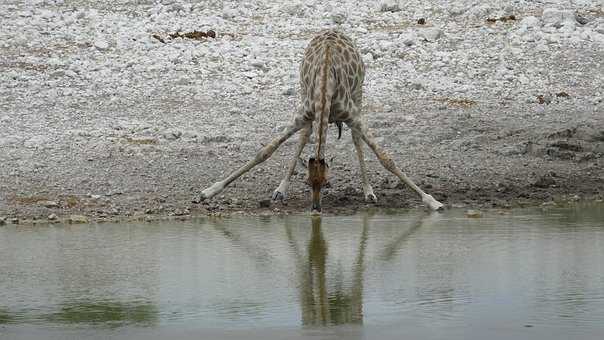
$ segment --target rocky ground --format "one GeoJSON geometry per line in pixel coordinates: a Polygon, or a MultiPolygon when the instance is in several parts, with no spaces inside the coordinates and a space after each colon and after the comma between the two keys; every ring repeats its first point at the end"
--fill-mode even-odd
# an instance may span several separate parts
{"type": "MultiPolygon", "coordinates": [[[[303,167],[294,178],[286,204],[267,202],[283,175],[285,164],[297,140],[289,140],[268,160],[208,202],[193,203],[201,190],[246,161],[288,123],[299,101],[297,68],[307,41],[322,28],[339,27],[356,41],[367,66],[364,106],[370,128],[408,175],[430,193],[449,206],[502,207],[564,199],[603,199],[604,189],[604,0],[542,1],[364,1],[134,1],[47,0],[7,1],[0,6],[0,223],[72,217],[75,221],[242,212],[252,213],[301,212],[309,207],[303,167]]],[[[331,187],[326,190],[324,211],[344,214],[373,205],[363,202],[356,158],[348,131],[339,142],[331,129],[328,154],[332,161],[331,187]]],[[[378,207],[392,208],[421,206],[417,196],[402,186],[367,152],[371,181],[378,196],[378,207]]]]}

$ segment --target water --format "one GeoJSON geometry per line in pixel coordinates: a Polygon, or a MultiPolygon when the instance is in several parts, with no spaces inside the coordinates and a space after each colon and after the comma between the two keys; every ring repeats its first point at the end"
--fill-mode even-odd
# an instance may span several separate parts
{"type": "Polygon", "coordinates": [[[337,339],[416,339],[604,339],[604,206],[600,204],[561,208],[516,210],[510,213],[487,212],[482,219],[470,219],[457,209],[440,214],[416,212],[313,218],[307,216],[206,219],[185,223],[0,227],[0,339],[47,339],[114,338],[159,339],[174,337],[185,339],[215,338],[228,339],[337,339]]]}

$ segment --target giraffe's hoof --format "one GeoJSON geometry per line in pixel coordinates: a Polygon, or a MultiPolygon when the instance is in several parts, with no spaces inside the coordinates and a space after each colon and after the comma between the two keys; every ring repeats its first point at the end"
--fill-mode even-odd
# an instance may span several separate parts
{"type": "Polygon", "coordinates": [[[428,206],[434,211],[440,211],[438,212],[444,211],[444,205],[438,201],[434,199],[431,195],[427,195],[423,198],[423,202],[428,206]]]}
{"type": "Polygon", "coordinates": [[[434,207],[434,211],[441,212],[445,210],[445,208],[443,204],[441,204],[439,205],[434,207]]]}
{"type": "Polygon", "coordinates": [[[273,192],[272,196],[272,200],[275,201],[282,201],[286,200],[287,196],[286,193],[283,192],[283,193],[277,190],[273,192]]]}
{"type": "Polygon", "coordinates": [[[366,195],[365,196],[365,201],[368,202],[377,203],[377,198],[375,194],[374,193],[370,193],[366,195]]]}

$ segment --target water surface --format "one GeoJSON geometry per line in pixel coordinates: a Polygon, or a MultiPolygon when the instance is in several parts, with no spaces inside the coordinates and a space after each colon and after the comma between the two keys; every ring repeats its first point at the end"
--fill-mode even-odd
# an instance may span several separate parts
{"type": "Polygon", "coordinates": [[[353,216],[313,218],[306,216],[272,217],[239,217],[163,223],[0,227],[0,339],[126,338],[143,339],[181,338],[270,339],[326,338],[379,339],[419,338],[424,339],[603,339],[604,330],[604,205],[585,205],[576,207],[516,210],[502,214],[492,211],[477,219],[465,218],[463,211],[453,210],[440,214],[418,212],[366,213],[353,216]]]}

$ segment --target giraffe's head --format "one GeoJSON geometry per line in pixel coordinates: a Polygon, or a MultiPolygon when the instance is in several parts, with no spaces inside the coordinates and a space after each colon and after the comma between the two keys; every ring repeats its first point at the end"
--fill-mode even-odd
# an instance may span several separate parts
{"type": "Polygon", "coordinates": [[[317,160],[314,158],[310,158],[308,164],[308,177],[307,181],[310,186],[312,190],[312,213],[317,214],[321,212],[321,189],[327,182],[328,170],[328,166],[324,159],[317,160]]]}

